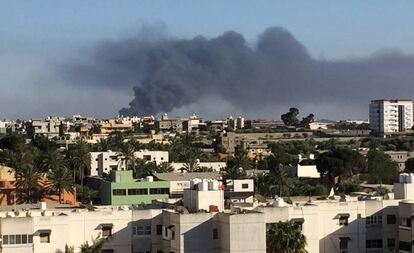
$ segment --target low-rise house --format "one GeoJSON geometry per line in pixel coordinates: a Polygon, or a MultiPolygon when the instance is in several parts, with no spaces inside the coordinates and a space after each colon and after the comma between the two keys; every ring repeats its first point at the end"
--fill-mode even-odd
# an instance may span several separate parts
{"type": "MultiPolygon", "coordinates": [[[[15,182],[16,182],[14,170],[9,167],[0,165],[0,206],[11,205],[15,205],[18,201],[16,194],[17,188],[16,190],[15,182]]],[[[62,204],[63,203],[74,205],[78,202],[76,202],[75,194],[63,190],[61,197],[62,204]]],[[[42,201],[49,203],[59,203],[59,198],[58,194],[53,194],[49,192],[42,197],[42,201]]],[[[45,189],[50,183],[46,177],[40,177],[39,184],[45,189]]]]}
{"type": "Polygon", "coordinates": [[[155,128],[157,132],[174,132],[179,133],[183,132],[183,124],[184,120],[180,118],[169,118],[167,114],[163,114],[165,115],[162,115],[161,119],[155,121],[155,128]]]}
{"type": "Polygon", "coordinates": [[[154,176],[160,180],[166,181],[170,181],[170,196],[173,198],[183,198],[184,190],[190,188],[190,182],[195,179],[206,180],[221,180],[222,176],[217,172],[187,172],[185,173],[155,173],[154,176]]]}
{"type": "Polygon", "coordinates": [[[289,173],[293,176],[299,178],[320,178],[320,174],[317,170],[317,168],[315,164],[314,155],[312,154],[307,157],[303,157],[300,153],[295,160],[294,158],[293,165],[289,166],[286,167],[289,173]]]}
{"type": "Polygon", "coordinates": [[[390,156],[391,159],[397,163],[400,171],[404,171],[405,169],[405,163],[409,158],[414,157],[407,151],[385,151],[384,153],[390,156]]]}
{"type": "Polygon", "coordinates": [[[241,205],[245,207],[253,206],[254,198],[254,179],[237,179],[235,180],[227,180],[225,185],[224,192],[224,196],[227,203],[226,204],[227,206],[234,205],[239,206],[241,205]]]}
{"type": "MultiPolygon", "coordinates": [[[[224,169],[226,166],[226,162],[201,162],[198,160],[197,159],[195,166],[196,164],[197,169],[206,169],[210,171],[214,171],[216,172],[224,170],[224,169]]],[[[187,170],[186,165],[187,167],[186,163],[182,162],[173,162],[169,164],[174,170],[176,172],[181,172],[187,170]]]]}
{"type": "Polygon", "coordinates": [[[137,180],[133,178],[133,173],[130,169],[125,171],[110,171],[110,181],[102,180],[100,186],[100,196],[103,205],[125,205],[148,204],[155,200],[169,200],[170,184],[168,181],[154,181],[152,177],[148,177],[145,179],[141,179],[137,180]]]}
{"type": "Polygon", "coordinates": [[[108,134],[112,132],[122,132],[133,131],[134,129],[134,127],[131,121],[124,121],[121,119],[112,119],[108,120],[99,124],[100,133],[104,134],[108,134]]]}

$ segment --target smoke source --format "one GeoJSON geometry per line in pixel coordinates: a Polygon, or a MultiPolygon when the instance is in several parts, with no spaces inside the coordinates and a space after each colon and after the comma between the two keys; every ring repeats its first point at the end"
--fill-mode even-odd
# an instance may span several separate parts
{"type": "MultiPolygon", "coordinates": [[[[290,106],[305,107],[308,111],[316,108],[323,111],[333,113],[332,108],[349,112],[342,115],[358,116],[364,115],[370,99],[376,98],[401,97],[406,98],[413,90],[414,70],[414,57],[393,51],[387,51],[362,59],[329,61],[313,59],[304,46],[287,31],[279,27],[273,27],[264,31],[259,37],[255,46],[250,46],[242,35],[232,31],[226,32],[215,38],[208,39],[201,36],[190,39],[171,39],[153,31],[148,36],[148,31],[134,38],[117,41],[102,42],[93,49],[91,54],[80,62],[71,63],[69,68],[65,68],[65,75],[73,82],[86,85],[101,85],[115,89],[134,90],[134,97],[128,107],[120,110],[121,115],[145,115],[178,110],[210,99],[214,101],[224,101],[239,112],[263,114],[264,109],[268,115],[276,115],[290,106]]],[[[211,110],[219,111],[227,108],[215,108],[216,103],[211,103],[211,110]]]]}

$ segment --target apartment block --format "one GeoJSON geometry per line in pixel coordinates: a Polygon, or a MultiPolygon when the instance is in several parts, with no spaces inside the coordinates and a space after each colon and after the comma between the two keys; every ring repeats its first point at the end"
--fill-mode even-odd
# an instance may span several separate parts
{"type": "Polygon", "coordinates": [[[387,100],[381,99],[383,100],[372,100],[369,107],[369,117],[370,127],[375,134],[384,135],[403,133],[412,128],[413,124],[413,104],[412,100],[407,99],[403,99],[387,100]]]}
{"type": "MultiPolygon", "coordinates": [[[[105,173],[106,174],[113,170],[125,170],[125,160],[121,153],[109,150],[105,152],[91,152],[91,164],[88,173],[89,176],[101,176],[105,173]]],[[[135,158],[142,159],[148,162],[153,162],[158,165],[165,162],[169,162],[169,156],[168,151],[158,151],[140,150],[134,153],[135,158]]]]}

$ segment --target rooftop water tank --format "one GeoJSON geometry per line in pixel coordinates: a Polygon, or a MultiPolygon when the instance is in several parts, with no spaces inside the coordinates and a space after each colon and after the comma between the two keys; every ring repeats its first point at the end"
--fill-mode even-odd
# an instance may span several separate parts
{"type": "Polygon", "coordinates": [[[283,207],[285,206],[285,202],[284,202],[283,198],[276,196],[273,204],[275,208],[276,207],[283,207]]]}

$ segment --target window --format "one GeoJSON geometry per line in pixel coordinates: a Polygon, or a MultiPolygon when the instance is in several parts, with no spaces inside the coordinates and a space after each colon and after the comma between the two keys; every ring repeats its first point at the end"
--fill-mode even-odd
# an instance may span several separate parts
{"type": "Polygon", "coordinates": [[[388,238],[387,241],[387,248],[390,249],[394,249],[395,247],[395,238],[388,238]]]}
{"type": "Polygon", "coordinates": [[[151,190],[150,188],[150,192],[151,196],[153,194],[169,194],[169,188],[152,188],[151,190]]]}
{"type": "Polygon", "coordinates": [[[151,161],[151,155],[143,155],[143,160],[147,161],[151,161]]]}
{"type": "Polygon", "coordinates": [[[22,234],[21,237],[22,238],[21,243],[23,244],[27,244],[28,242],[27,238],[27,234],[22,234]]]}
{"type": "Polygon", "coordinates": [[[387,215],[387,224],[396,224],[396,215],[387,215]]]}
{"type": "Polygon", "coordinates": [[[9,235],[9,244],[15,244],[15,235],[9,235]]]}
{"type": "Polygon", "coordinates": [[[148,189],[128,189],[128,195],[148,195],[148,189]]]}
{"type": "Polygon", "coordinates": [[[126,195],[126,189],[113,189],[113,195],[116,196],[122,196],[126,195]]]}
{"type": "Polygon", "coordinates": [[[102,237],[106,238],[107,237],[112,236],[112,227],[106,226],[107,227],[102,227],[102,237]]]}
{"type": "Polygon", "coordinates": [[[3,239],[2,242],[3,245],[16,244],[29,244],[33,243],[32,235],[24,234],[19,234],[17,235],[3,235],[1,238],[3,239]]]}
{"type": "Polygon", "coordinates": [[[147,225],[148,226],[137,226],[133,227],[133,235],[140,236],[144,236],[151,235],[151,226],[147,225]]]}
{"type": "Polygon", "coordinates": [[[366,249],[381,249],[383,247],[382,242],[382,240],[380,239],[376,239],[372,240],[366,240],[366,249]]]}
{"type": "Polygon", "coordinates": [[[158,235],[162,235],[162,225],[157,225],[156,228],[156,234],[158,235]]]}
{"type": "Polygon", "coordinates": [[[2,239],[2,243],[5,245],[9,244],[9,236],[7,235],[3,235],[2,239]]]}
{"type": "Polygon", "coordinates": [[[304,218],[293,218],[292,220],[291,218],[291,222],[293,222],[301,232],[303,229],[304,218]]]}
{"type": "Polygon", "coordinates": [[[348,237],[340,237],[339,240],[340,240],[339,243],[339,249],[342,250],[347,250],[348,248],[348,241],[351,239],[348,237]]]}
{"type": "Polygon", "coordinates": [[[42,232],[39,234],[40,238],[40,243],[50,243],[50,233],[46,232],[42,232]]]}
{"type": "Polygon", "coordinates": [[[412,247],[411,242],[399,241],[399,249],[403,251],[408,251],[409,253],[412,249],[412,247]]]}
{"type": "Polygon", "coordinates": [[[339,214],[336,216],[339,220],[339,225],[342,226],[347,226],[348,224],[348,220],[350,216],[348,213],[341,213],[343,214],[339,214]]]}
{"type": "Polygon", "coordinates": [[[250,186],[246,183],[244,184],[242,184],[242,189],[248,189],[249,187],[250,186]]]}
{"type": "Polygon", "coordinates": [[[22,242],[22,238],[21,234],[17,234],[19,235],[15,235],[15,238],[16,244],[21,244],[22,242]]]}
{"type": "Polygon", "coordinates": [[[401,226],[410,227],[411,227],[412,223],[412,222],[411,218],[402,217],[401,220],[401,226]]]}
{"type": "Polygon", "coordinates": [[[218,230],[219,229],[215,228],[213,230],[213,239],[216,240],[218,239],[218,230]]]}
{"type": "Polygon", "coordinates": [[[382,223],[382,216],[367,216],[366,219],[366,225],[381,225],[382,223]]]}

